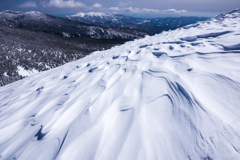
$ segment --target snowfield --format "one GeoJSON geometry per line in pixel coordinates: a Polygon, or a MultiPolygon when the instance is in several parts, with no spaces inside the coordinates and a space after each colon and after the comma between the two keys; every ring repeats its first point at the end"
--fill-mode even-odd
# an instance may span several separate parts
{"type": "Polygon", "coordinates": [[[164,160],[184,160],[188,159],[195,160],[211,159],[222,160],[240,160],[240,154],[240,10],[235,10],[226,14],[218,16],[210,20],[142,39],[133,41],[106,51],[96,52],[82,59],[48,71],[38,73],[16,82],[0,88],[0,160],[10,159],[27,160],[49,160],[53,159],[62,160],[112,160],[116,159],[123,160],[146,159],[151,160],[155,159],[164,160]]]}

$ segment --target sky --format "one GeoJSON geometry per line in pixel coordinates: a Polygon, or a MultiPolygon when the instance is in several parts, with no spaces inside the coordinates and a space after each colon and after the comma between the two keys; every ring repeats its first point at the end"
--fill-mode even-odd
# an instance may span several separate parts
{"type": "Polygon", "coordinates": [[[236,8],[240,8],[240,0],[131,0],[127,1],[123,0],[119,1],[119,0],[71,0],[34,0],[36,1],[28,0],[0,0],[0,11],[5,10],[30,11],[39,11],[44,13],[58,16],[63,17],[81,12],[87,13],[88,12],[100,12],[113,13],[131,16],[138,17],[146,18],[163,17],[168,17],[191,16],[203,16],[212,17],[218,14],[227,12],[236,8]]]}

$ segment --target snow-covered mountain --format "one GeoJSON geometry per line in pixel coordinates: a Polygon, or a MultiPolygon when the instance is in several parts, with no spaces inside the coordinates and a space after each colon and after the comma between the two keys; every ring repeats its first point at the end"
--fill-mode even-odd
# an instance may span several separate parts
{"type": "Polygon", "coordinates": [[[178,28],[187,25],[191,24],[208,19],[209,18],[203,17],[191,17],[159,18],[152,18],[148,19],[144,18],[138,18],[132,17],[116,14],[107,13],[99,12],[92,12],[86,13],[80,12],[78,13],[73,15],[67,16],[68,19],[94,25],[99,25],[111,27],[131,28],[132,29],[140,30],[149,34],[149,35],[153,35],[160,32],[178,28]]]}
{"type": "Polygon", "coordinates": [[[120,45],[127,41],[122,39],[113,39],[109,40],[101,39],[94,39],[82,37],[76,37],[72,38],[59,36],[50,34],[12,27],[0,24],[0,86],[8,84],[37,72],[48,70],[64,64],[81,58],[95,51],[104,50],[108,49],[116,45],[120,45]]]}
{"type": "Polygon", "coordinates": [[[70,18],[77,17],[75,18],[80,18],[80,17],[85,19],[88,20],[101,19],[113,21],[113,20],[117,20],[117,15],[111,14],[112,13],[97,12],[91,12],[87,13],[79,12],[78,13],[70,16],[66,16],[70,18]]]}
{"type": "Polygon", "coordinates": [[[0,88],[0,160],[13,159],[23,160],[30,159],[49,159],[65,160],[88,159],[107,160],[118,159],[122,160],[129,159],[171,159],[175,160],[192,159],[196,160],[209,159],[225,160],[227,159],[240,160],[240,155],[240,55],[240,8],[207,21],[198,23],[150,37],[129,42],[121,46],[117,46],[109,50],[95,52],[82,59],[48,71],[36,74],[22,80],[0,88]]]}
{"type": "Polygon", "coordinates": [[[87,24],[79,22],[53,16],[34,11],[29,12],[11,11],[8,10],[0,12],[0,24],[8,25],[8,26],[37,31],[48,33],[65,37],[87,37],[99,39],[130,39],[141,38],[148,34],[146,32],[139,31],[132,29],[128,29],[112,27],[106,27],[87,24]]]}

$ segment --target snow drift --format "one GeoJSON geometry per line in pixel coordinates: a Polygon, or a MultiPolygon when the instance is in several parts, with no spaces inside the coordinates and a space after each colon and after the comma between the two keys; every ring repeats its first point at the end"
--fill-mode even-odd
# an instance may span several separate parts
{"type": "Polygon", "coordinates": [[[218,16],[210,20],[160,34],[155,36],[133,41],[106,51],[96,52],[82,59],[48,71],[36,74],[17,82],[0,88],[0,160],[15,159],[21,160],[32,159],[46,160],[55,159],[61,160],[92,159],[102,159],[106,160],[119,159],[171,159],[175,160],[184,159],[240,159],[240,50],[240,10],[235,10],[226,14],[218,16]]]}

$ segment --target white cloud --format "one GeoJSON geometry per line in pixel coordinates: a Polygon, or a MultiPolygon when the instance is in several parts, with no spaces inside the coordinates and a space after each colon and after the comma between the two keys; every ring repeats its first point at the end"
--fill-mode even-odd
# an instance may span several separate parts
{"type": "Polygon", "coordinates": [[[73,0],[66,0],[68,1],[60,0],[49,0],[51,1],[42,6],[47,7],[62,8],[81,8],[86,6],[84,3],[73,0]]]}
{"type": "Polygon", "coordinates": [[[142,11],[147,12],[152,12],[155,13],[160,11],[157,9],[151,9],[143,8],[142,11]]]}
{"type": "Polygon", "coordinates": [[[131,12],[136,13],[140,12],[140,9],[138,8],[126,7],[128,8],[124,8],[124,11],[127,12],[131,12]]]}
{"type": "Polygon", "coordinates": [[[101,8],[103,6],[101,4],[97,3],[96,3],[92,6],[95,8],[101,8]]]}
{"type": "Polygon", "coordinates": [[[30,1],[29,2],[25,2],[25,3],[19,5],[20,8],[36,8],[37,6],[36,2],[30,1]]]}
{"type": "Polygon", "coordinates": [[[130,1],[119,1],[118,4],[119,7],[126,7],[132,4],[132,2],[130,1]]]}
{"type": "Polygon", "coordinates": [[[167,12],[181,13],[186,13],[188,11],[186,10],[179,10],[173,9],[169,9],[167,10],[163,10],[167,12]]]}
{"type": "Polygon", "coordinates": [[[118,7],[112,7],[108,8],[108,9],[116,11],[119,11],[121,9],[118,7]]]}
{"type": "Polygon", "coordinates": [[[140,8],[126,7],[111,7],[107,9],[109,9],[115,11],[129,12],[136,13],[156,13],[160,11],[157,9],[152,9],[144,8],[140,8]]]}

